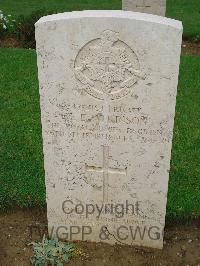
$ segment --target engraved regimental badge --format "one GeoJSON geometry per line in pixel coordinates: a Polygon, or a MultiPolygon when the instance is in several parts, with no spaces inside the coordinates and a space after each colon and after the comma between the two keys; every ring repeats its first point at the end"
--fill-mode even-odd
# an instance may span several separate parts
{"type": "Polygon", "coordinates": [[[127,95],[132,89],[132,88],[139,78],[140,76],[140,68],[139,61],[136,55],[132,49],[124,42],[119,39],[119,33],[110,30],[106,30],[102,32],[101,37],[93,40],[87,43],[79,52],[75,60],[74,67],[75,71],[75,75],[78,80],[81,87],[83,89],[90,95],[97,99],[102,100],[107,99],[114,100],[119,99],[127,95]]]}

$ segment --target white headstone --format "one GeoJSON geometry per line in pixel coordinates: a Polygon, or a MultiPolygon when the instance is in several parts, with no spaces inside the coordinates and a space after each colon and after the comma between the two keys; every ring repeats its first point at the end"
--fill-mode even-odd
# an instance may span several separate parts
{"type": "Polygon", "coordinates": [[[166,0],[122,0],[122,9],[127,11],[131,11],[138,12],[147,13],[161,16],[165,16],[166,8],[166,0]]]}
{"type": "Polygon", "coordinates": [[[112,244],[116,242],[161,248],[163,240],[162,232],[165,224],[165,219],[172,138],[181,46],[182,26],[180,22],[173,20],[145,14],[121,11],[85,11],[53,15],[41,18],[36,24],[36,34],[41,105],[48,218],[49,232],[67,240],[81,240],[104,241],[112,244]]]}

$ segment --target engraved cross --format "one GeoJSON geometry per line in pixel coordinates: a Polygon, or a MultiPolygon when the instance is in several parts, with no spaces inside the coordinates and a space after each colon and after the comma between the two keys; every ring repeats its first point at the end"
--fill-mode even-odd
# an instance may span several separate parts
{"type": "Polygon", "coordinates": [[[86,165],[86,171],[91,172],[103,173],[103,202],[107,202],[108,200],[108,192],[109,180],[109,176],[110,174],[115,175],[127,175],[127,168],[123,169],[115,168],[110,168],[109,165],[109,147],[107,146],[103,146],[103,167],[90,166],[86,165]]]}
{"type": "Polygon", "coordinates": [[[101,64],[104,66],[105,66],[105,72],[109,72],[110,68],[110,67],[112,64],[111,65],[109,57],[105,57],[105,61],[101,64]]]}

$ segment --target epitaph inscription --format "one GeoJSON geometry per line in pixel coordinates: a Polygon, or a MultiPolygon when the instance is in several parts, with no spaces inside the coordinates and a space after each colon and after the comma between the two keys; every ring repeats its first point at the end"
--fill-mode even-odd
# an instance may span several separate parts
{"type": "Polygon", "coordinates": [[[66,240],[77,240],[104,241],[111,244],[118,242],[130,245],[134,244],[153,247],[162,248],[165,219],[171,151],[180,55],[182,26],[179,22],[165,18],[132,12],[112,11],[85,11],[59,14],[41,18],[36,24],[36,32],[40,94],[46,190],[48,222],[49,233],[66,240]]]}

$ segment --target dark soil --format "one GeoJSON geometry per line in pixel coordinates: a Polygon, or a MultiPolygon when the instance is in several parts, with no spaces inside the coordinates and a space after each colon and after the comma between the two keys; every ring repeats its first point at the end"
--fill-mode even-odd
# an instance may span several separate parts
{"type": "MultiPolygon", "coordinates": [[[[98,243],[80,242],[79,244],[86,256],[79,257],[74,259],[67,265],[72,266],[124,266],[128,265],[141,266],[161,266],[200,266],[200,220],[186,223],[178,224],[171,223],[166,226],[165,233],[164,247],[163,250],[158,250],[154,249],[119,245],[112,246],[102,243],[98,243]]],[[[41,209],[28,209],[30,210],[15,209],[8,212],[0,214],[0,266],[11,266],[15,265],[20,266],[25,266],[30,265],[30,258],[32,255],[32,248],[28,244],[33,241],[40,240],[44,230],[45,232],[47,224],[46,215],[46,211],[41,209]]]]}
{"type": "MultiPolygon", "coordinates": [[[[200,41],[198,42],[186,40],[182,42],[182,54],[200,55],[200,41]]],[[[0,40],[0,47],[18,48],[22,48],[18,40],[14,37],[6,37],[1,39],[0,40]]]]}
{"type": "Polygon", "coordinates": [[[0,47],[7,48],[21,48],[20,45],[19,41],[15,38],[13,37],[3,37],[1,38],[0,39],[0,47]]]}
{"type": "Polygon", "coordinates": [[[183,41],[182,46],[182,54],[198,55],[200,55],[200,42],[199,42],[183,41]]]}

